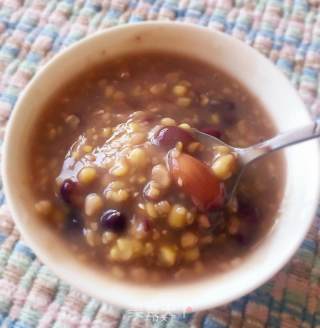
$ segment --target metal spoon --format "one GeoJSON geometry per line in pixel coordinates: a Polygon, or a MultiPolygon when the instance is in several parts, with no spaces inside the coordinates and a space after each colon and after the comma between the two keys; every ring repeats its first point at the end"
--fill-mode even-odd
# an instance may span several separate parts
{"type": "Polygon", "coordinates": [[[229,201],[233,196],[246,167],[255,160],[272,152],[283,148],[292,145],[315,138],[320,137],[320,120],[314,121],[314,123],[279,134],[272,138],[246,148],[241,148],[233,147],[229,145],[217,138],[197,130],[198,129],[193,129],[193,133],[199,142],[212,146],[216,146],[220,145],[228,147],[233,153],[237,154],[239,166],[240,168],[236,177],[227,201],[229,201]]]}

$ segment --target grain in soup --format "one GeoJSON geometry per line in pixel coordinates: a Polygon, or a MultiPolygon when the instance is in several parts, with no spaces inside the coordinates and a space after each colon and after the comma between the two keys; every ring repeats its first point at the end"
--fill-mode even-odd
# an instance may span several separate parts
{"type": "Polygon", "coordinates": [[[143,283],[176,282],[225,271],[243,259],[273,225],[282,196],[284,163],[281,154],[273,154],[253,164],[243,178],[233,201],[226,205],[225,195],[237,171],[237,158],[228,147],[218,146],[212,148],[199,142],[192,133],[192,127],[216,137],[234,146],[245,147],[271,137],[276,132],[273,124],[260,103],[239,83],[218,70],[195,60],[172,54],[145,53],[116,59],[94,67],[74,78],[53,95],[37,124],[32,141],[32,155],[30,169],[35,202],[35,210],[70,247],[81,260],[96,266],[119,279],[131,280],[143,283]]]}

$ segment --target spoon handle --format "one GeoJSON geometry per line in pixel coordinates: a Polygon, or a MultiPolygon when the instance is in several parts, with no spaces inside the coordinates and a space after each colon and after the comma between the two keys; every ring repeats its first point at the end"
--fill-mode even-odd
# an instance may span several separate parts
{"type": "Polygon", "coordinates": [[[240,150],[241,154],[241,158],[244,165],[264,155],[276,150],[292,145],[311,139],[316,138],[320,136],[320,119],[315,121],[315,122],[300,128],[293,129],[286,132],[280,134],[272,138],[257,144],[244,149],[240,150]]]}

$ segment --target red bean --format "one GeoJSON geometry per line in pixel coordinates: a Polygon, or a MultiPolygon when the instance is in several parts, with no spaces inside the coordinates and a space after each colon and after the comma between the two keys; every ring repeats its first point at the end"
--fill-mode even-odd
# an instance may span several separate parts
{"type": "Polygon", "coordinates": [[[63,181],[63,182],[60,189],[60,194],[63,200],[68,204],[72,203],[72,197],[74,194],[77,188],[77,183],[71,180],[72,179],[67,179],[63,181]]]}
{"type": "Polygon", "coordinates": [[[202,132],[217,138],[221,138],[222,133],[221,132],[221,131],[213,127],[205,127],[200,129],[200,132],[202,132]]]}
{"type": "Polygon", "coordinates": [[[186,146],[195,140],[191,134],[185,130],[181,128],[173,126],[168,126],[161,129],[152,137],[151,142],[155,145],[163,147],[167,149],[173,148],[179,141],[181,142],[186,146]]]}
{"type": "Polygon", "coordinates": [[[101,226],[102,230],[116,232],[116,233],[120,233],[124,231],[126,227],[126,217],[121,213],[117,210],[113,209],[108,209],[110,210],[105,211],[100,218],[100,228],[101,226]]]}

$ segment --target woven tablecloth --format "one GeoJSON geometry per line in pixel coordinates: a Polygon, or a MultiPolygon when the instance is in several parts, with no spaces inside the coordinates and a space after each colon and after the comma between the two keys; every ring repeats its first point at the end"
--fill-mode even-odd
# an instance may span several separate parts
{"type": "MultiPolygon", "coordinates": [[[[3,138],[6,122],[20,93],[39,68],[58,52],[95,31],[108,28],[115,25],[148,20],[174,20],[198,24],[230,34],[255,48],[269,58],[284,73],[299,92],[306,105],[315,116],[320,110],[320,0],[148,0],[77,0],[0,0],[0,143],[3,138]]],[[[207,328],[228,327],[320,327],[320,217],[316,217],[312,228],[299,250],[283,270],[263,286],[252,293],[226,306],[202,312],[179,315],[168,313],[164,315],[126,311],[100,302],[72,288],[53,274],[47,267],[40,262],[32,251],[20,238],[5,204],[5,196],[0,190],[0,201],[2,205],[0,211],[0,322],[3,327],[154,327],[203,327],[207,328]]]]}

